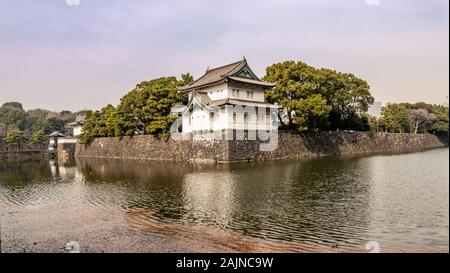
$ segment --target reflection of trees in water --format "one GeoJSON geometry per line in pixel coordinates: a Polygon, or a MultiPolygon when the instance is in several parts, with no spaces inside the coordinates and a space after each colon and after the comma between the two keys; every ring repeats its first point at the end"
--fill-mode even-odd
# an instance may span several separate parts
{"type": "Polygon", "coordinates": [[[20,186],[32,183],[45,183],[46,179],[51,178],[51,172],[50,167],[48,161],[38,161],[5,161],[1,162],[0,167],[0,186],[20,186]]]}
{"type": "Polygon", "coordinates": [[[134,209],[145,208],[157,211],[155,217],[168,218],[177,218],[184,213],[181,206],[182,194],[181,184],[185,173],[190,171],[190,166],[181,164],[173,164],[169,162],[158,162],[148,161],[126,160],[88,159],[78,159],[77,164],[83,175],[85,180],[85,184],[91,189],[87,194],[91,194],[91,200],[94,202],[99,202],[117,205],[125,209],[134,209]]]}
{"type": "Polygon", "coordinates": [[[182,164],[167,162],[151,162],[83,159],[78,162],[84,176],[86,185],[99,190],[89,192],[104,196],[104,202],[112,202],[128,209],[144,208],[155,209],[154,219],[167,221],[174,220],[235,230],[248,235],[288,240],[300,239],[313,241],[351,243],[364,237],[369,218],[368,201],[370,190],[368,168],[359,159],[343,160],[322,159],[318,160],[220,165],[204,165],[182,164]]]}

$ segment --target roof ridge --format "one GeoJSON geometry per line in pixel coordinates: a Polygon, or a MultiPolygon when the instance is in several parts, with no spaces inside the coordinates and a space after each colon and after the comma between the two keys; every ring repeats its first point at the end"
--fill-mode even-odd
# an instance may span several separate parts
{"type": "MultiPolygon", "coordinates": [[[[210,72],[224,68],[228,66],[235,66],[223,75],[220,75],[221,79],[222,77],[227,75],[232,71],[236,69],[240,64],[245,63],[247,62],[245,58],[243,59],[226,65],[222,65],[222,66],[210,69],[207,69],[204,75],[203,75],[199,78],[195,80],[186,86],[184,87],[188,87],[193,85],[199,81],[203,78],[207,76],[210,72]]],[[[181,89],[183,89],[182,87],[181,89]]]]}

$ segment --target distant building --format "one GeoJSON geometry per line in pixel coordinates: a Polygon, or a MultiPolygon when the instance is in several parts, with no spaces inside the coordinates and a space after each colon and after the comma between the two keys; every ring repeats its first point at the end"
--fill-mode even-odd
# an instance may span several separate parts
{"type": "Polygon", "coordinates": [[[64,134],[60,132],[56,131],[49,135],[49,145],[48,150],[53,151],[57,149],[58,141],[59,139],[64,137],[64,134]]]}
{"type": "Polygon", "coordinates": [[[60,132],[56,131],[49,135],[49,150],[51,151],[58,150],[58,146],[70,145],[74,145],[77,141],[77,137],[82,134],[82,127],[85,116],[80,112],[76,117],[74,122],[69,123],[65,126],[64,130],[60,132]]]}
{"type": "Polygon", "coordinates": [[[69,129],[70,133],[70,135],[76,138],[77,137],[82,134],[82,127],[84,119],[84,115],[82,114],[78,114],[74,122],[67,124],[67,128],[69,129]]]}
{"type": "Polygon", "coordinates": [[[374,117],[379,118],[381,116],[382,106],[382,102],[374,102],[374,104],[370,105],[368,110],[368,114],[374,117]]]}

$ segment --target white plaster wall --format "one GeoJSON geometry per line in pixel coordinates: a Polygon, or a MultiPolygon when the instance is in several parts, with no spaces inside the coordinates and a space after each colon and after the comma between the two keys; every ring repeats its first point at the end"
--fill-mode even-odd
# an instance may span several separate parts
{"type": "Polygon", "coordinates": [[[273,130],[271,116],[265,113],[262,115],[257,115],[256,112],[251,110],[255,108],[249,107],[251,108],[243,108],[235,113],[232,108],[223,108],[211,115],[207,110],[198,110],[184,116],[183,119],[182,131],[185,133],[190,133],[194,131],[218,131],[226,129],[249,130],[273,130]]]}
{"type": "Polygon", "coordinates": [[[80,135],[81,135],[82,131],[82,126],[77,126],[73,128],[73,135],[76,137],[80,135]]]}
{"type": "MultiPolygon", "coordinates": [[[[228,108],[227,115],[228,125],[226,129],[249,130],[272,130],[271,126],[272,122],[271,120],[271,116],[263,112],[263,114],[258,114],[254,107],[243,107],[242,108],[238,108],[234,111],[228,108]]],[[[260,108],[258,108],[258,111],[265,111],[260,108]]]]}
{"type": "Polygon", "coordinates": [[[213,100],[217,100],[226,99],[228,96],[228,90],[226,82],[221,84],[217,85],[199,90],[198,92],[205,93],[213,100]]]}
{"type": "Polygon", "coordinates": [[[228,88],[228,94],[230,98],[245,100],[259,102],[264,102],[264,89],[260,88],[254,88],[239,86],[235,86],[229,85],[228,88]],[[251,92],[253,92],[253,97],[251,96],[251,92]]]}
{"type": "Polygon", "coordinates": [[[264,102],[264,89],[260,88],[254,88],[238,86],[232,86],[227,83],[223,83],[218,85],[202,89],[197,92],[205,93],[213,100],[219,100],[228,98],[245,100],[259,102],[264,102]],[[253,97],[251,97],[251,92],[253,92],[253,97]],[[249,96],[247,96],[247,92],[249,92],[249,96]],[[234,88],[235,92],[232,92],[234,88]]]}

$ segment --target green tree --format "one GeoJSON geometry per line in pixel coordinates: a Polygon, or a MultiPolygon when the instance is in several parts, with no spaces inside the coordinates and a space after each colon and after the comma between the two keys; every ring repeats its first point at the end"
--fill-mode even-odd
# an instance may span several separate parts
{"type": "Polygon", "coordinates": [[[55,118],[51,118],[47,120],[46,132],[51,133],[56,131],[60,132],[64,131],[64,127],[66,123],[65,121],[55,118]]]}
{"type": "Polygon", "coordinates": [[[99,118],[100,112],[98,111],[95,112],[91,111],[86,111],[85,114],[85,118],[83,123],[82,134],[78,137],[80,138],[80,142],[86,144],[90,142],[93,138],[98,137],[97,128],[96,130],[97,125],[97,121],[99,118]]]}
{"type": "Polygon", "coordinates": [[[16,129],[23,130],[25,130],[29,128],[31,124],[29,120],[25,111],[19,108],[13,107],[8,107],[2,106],[1,110],[0,111],[0,122],[5,124],[16,129]]]}
{"type": "Polygon", "coordinates": [[[142,82],[138,85],[121,99],[120,104],[116,107],[109,105],[99,111],[92,112],[92,111],[87,112],[83,126],[83,131],[80,137],[81,143],[88,143],[93,139],[98,137],[125,136],[132,136],[138,134],[151,134],[163,137],[169,134],[171,125],[177,118],[170,115],[171,108],[174,106],[187,103],[187,95],[176,91],[177,87],[185,85],[193,81],[193,77],[189,73],[182,75],[181,80],[177,80],[176,77],[164,77],[142,82]]]}
{"type": "Polygon", "coordinates": [[[100,137],[111,137],[127,135],[131,135],[133,134],[128,134],[124,128],[122,120],[120,114],[114,106],[109,105],[98,111],[93,112],[87,110],[85,119],[83,125],[83,130],[80,139],[81,143],[89,143],[93,138],[100,137]]]}
{"type": "Polygon", "coordinates": [[[441,105],[435,105],[430,112],[434,114],[436,117],[436,119],[431,126],[430,131],[431,132],[437,133],[442,132],[448,132],[449,130],[449,108],[441,105]]]}
{"type": "Polygon", "coordinates": [[[328,106],[326,110],[330,109],[329,118],[325,119],[316,119],[313,125],[315,128],[327,130],[344,129],[357,129],[369,127],[361,123],[365,122],[368,123],[367,119],[361,116],[367,111],[369,104],[373,103],[374,99],[371,95],[369,85],[363,80],[356,77],[352,74],[337,72],[333,70],[323,68],[317,69],[302,62],[287,61],[275,64],[266,69],[266,74],[263,80],[277,83],[274,88],[266,92],[266,100],[271,103],[278,103],[281,107],[279,116],[282,124],[287,128],[292,129],[296,126],[294,122],[294,117],[298,111],[298,101],[303,100],[303,105],[310,96],[314,96],[321,95],[321,100],[316,97],[312,99],[315,100],[325,101],[328,106]]]}
{"type": "Polygon", "coordinates": [[[383,107],[380,120],[380,125],[386,132],[399,133],[403,133],[407,132],[412,133],[431,133],[448,132],[449,115],[448,108],[441,105],[434,105],[421,102],[412,104],[408,103],[392,103],[383,107]]]}
{"type": "Polygon", "coordinates": [[[194,81],[194,80],[193,76],[189,73],[185,73],[187,74],[182,74],[181,77],[181,81],[183,81],[178,84],[182,85],[186,85],[194,81]]]}
{"type": "Polygon", "coordinates": [[[286,62],[274,64],[266,69],[266,74],[262,79],[269,82],[275,82],[276,86],[272,89],[268,90],[265,95],[266,99],[269,103],[278,103],[281,107],[279,115],[280,121],[286,128],[294,129],[295,125],[293,122],[293,117],[295,113],[295,105],[300,99],[304,99],[314,93],[316,87],[313,83],[314,72],[314,68],[302,62],[286,61],[286,62]]]}
{"type": "Polygon", "coordinates": [[[15,130],[13,130],[8,133],[4,139],[4,140],[8,145],[9,146],[13,146],[17,147],[17,150],[20,151],[23,143],[26,143],[27,141],[28,140],[23,131],[15,130]]]}
{"type": "Polygon", "coordinates": [[[369,127],[371,132],[379,132],[380,130],[380,122],[379,118],[373,116],[369,116],[368,119],[369,127]]]}
{"type": "Polygon", "coordinates": [[[299,100],[294,102],[292,105],[294,113],[293,119],[293,123],[297,125],[299,130],[304,130],[305,128],[309,130],[316,128],[318,123],[327,118],[332,108],[322,96],[318,94],[314,94],[304,99],[303,98],[299,100]]]}
{"type": "Polygon", "coordinates": [[[42,149],[42,145],[47,139],[45,132],[43,129],[40,129],[32,133],[31,139],[31,143],[37,145],[39,145],[42,149]]]}
{"type": "Polygon", "coordinates": [[[386,132],[397,133],[402,133],[409,132],[410,130],[407,117],[407,108],[405,104],[391,103],[393,104],[388,104],[382,108],[381,116],[382,115],[380,122],[386,132]]]}
{"type": "Polygon", "coordinates": [[[170,126],[174,120],[170,115],[170,111],[173,106],[187,103],[187,95],[176,91],[177,87],[187,84],[193,78],[185,75],[183,75],[184,80],[178,80],[174,77],[165,77],[143,82],[137,85],[136,88],[123,97],[118,107],[118,111],[124,116],[124,126],[130,130],[145,134],[165,134],[169,132],[170,126]]]}

